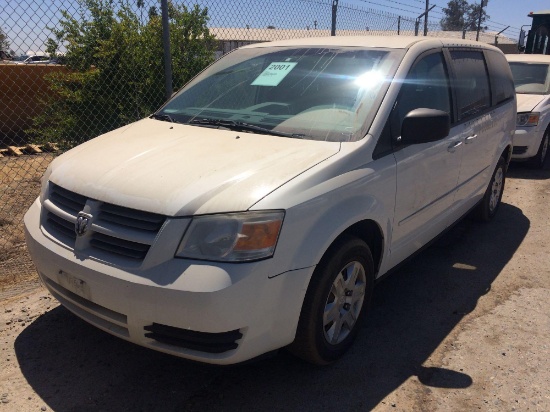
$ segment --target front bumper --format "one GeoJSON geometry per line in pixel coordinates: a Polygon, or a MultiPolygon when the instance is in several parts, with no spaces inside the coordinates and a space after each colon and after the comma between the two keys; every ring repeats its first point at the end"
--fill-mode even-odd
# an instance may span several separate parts
{"type": "Polygon", "coordinates": [[[189,359],[216,364],[231,364],[241,362],[287,345],[293,341],[306,289],[314,267],[281,273],[273,265],[273,259],[243,264],[217,264],[173,258],[144,269],[125,269],[77,255],[73,251],[51,239],[40,226],[40,203],[37,199],[25,216],[25,230],[28,249],[46,288],[69,310],[100,329],[134,343],[156,350],[189,359]]]}
{"type": "Polygon", "coordinates": [[[543,131],[537,126],[535,127],[518,127],[515,132],[513,140],[513,147],[512,160],[526,160],[533,157],[537,154],[543,135],[543,131]]]}

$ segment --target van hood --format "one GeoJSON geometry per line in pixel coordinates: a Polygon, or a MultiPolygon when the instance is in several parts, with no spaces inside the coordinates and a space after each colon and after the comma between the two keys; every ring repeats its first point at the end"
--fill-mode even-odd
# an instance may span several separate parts
{"type": "Polygon", "coordinates": [[[534,110],[536,106],[544,100],[548,95],[543,95],[521,94],[517,94],[517,112],[519,113],[526,112],[530,112],[534,110]]]}
{"type": "Polygon", "coordinates": [[[296,176],[337,153],[341,147],[339,142],[324,142],[238,132],[177,124],[150,119],[144,119],[91,140],[69,151],[52,162],[49,180],[66,189],[91,198],[118,205],[170,216],[245,211],[261,199],[296,176]]]}

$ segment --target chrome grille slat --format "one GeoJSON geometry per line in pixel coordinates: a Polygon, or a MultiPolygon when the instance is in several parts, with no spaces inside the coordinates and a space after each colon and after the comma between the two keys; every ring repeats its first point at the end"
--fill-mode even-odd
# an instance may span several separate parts
{"type": "Polygon", "coordinates": [[[60,232],[65,236],[69,237],[70,239],[75,240],[76,238],[76,234],[74,228],[74,223],[67,221],[51,212],[48,212],[46,217],[47,221],[51,224],[52,228],[60,232]]]}
{"type": "Polygon", "coordinates": [[[86,202],[86,197],[69,191],[64,189],[59,186],[52,183],[51,186],[50,197],[50,201],[62,209],[66,210],[73,211],[77,213],[82,210],[86,202]]]}
{"type": "Polygon", "coordinates": [[[147,230],[158,231],[164,222],[165,217],[162,215],[126,208],[111,204],[104,203],[101,210],[100,219],[107,220],[118,224],[140,228],[147,230]]]}
{"type": "Polygon", "coordinates": [[[94,233],[91,242],[90,240],[91,245],[99,249],[109,252],[114,253],[135,259],[143,259],[149,250],[150,246],[113,237],[104,235],[100,233],[94,233]]]}
{"type": "Polygon", "coordinates": [[[131,228],[114,225],[104,221],[98,220],[92,226],[95,232],[101,233],[101,234],[118,238],[127,241],[150,245],[154,242],[156,236],[156,232],[145,231],[131,228]]]}

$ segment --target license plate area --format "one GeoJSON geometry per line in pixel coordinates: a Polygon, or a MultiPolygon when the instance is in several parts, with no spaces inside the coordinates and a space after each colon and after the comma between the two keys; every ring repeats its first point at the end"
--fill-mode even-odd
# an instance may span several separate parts
{"type": "Polygon", "coordinates": [[[75,294],[88,300],[91,300],[91,294],[89,285],[83,280],[60,269],[57,276],[58,283],[59,285],[75,294]]]}

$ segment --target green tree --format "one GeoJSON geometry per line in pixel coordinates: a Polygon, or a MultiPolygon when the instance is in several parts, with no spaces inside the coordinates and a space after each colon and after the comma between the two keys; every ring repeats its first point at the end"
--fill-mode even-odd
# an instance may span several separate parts
{"type": "Polygon", "coordinates": [[[9,52],[10,44],[7,36],[4,32],[0,26],[0,50],[2,50],[8,52],[9,52]]]}
{"type": "MultiPolygon", "coordinates": [[[[67,50],[65,57],[67,70],[55,72],[46,76],[51,93],[43,100],[44,110],[35,120],[30,132],[39,141],[55,141],[63,148],[68,148],[98,135],[142,118],[154,111],[164,102],[164,71],[161,16],[151,13],[143,24],[141,12],[137,15],[125,0],[116,3],[112,0],[80,0],[80,5],[86,11],[77,19],[64,10],[57,30],[52,31],[55,37],[47,42],[49,53],[56,52],[60,44],[64,44],[67,50]]],[[[182,5],[169,4],[169,17],[174,89],[178,89],[214,59],[215,39],[207,28],[208,10],[195,5],[192,9],[182,5]]]]}
{"type": "Polygon", "coordinates": [[[481,5],[482,4],[474,4],[470,6],[467,14],[466,25],[466,29],[472,31],[477,30],[478,24],[479,23],[480,9],[481,9],[481,19],[480,26],[481,30],[486,30],[489,28],[485,24],[487,20],[489,20],[491,16],[487,15],[485,7],[481,8],[481,5]]]}
{"type": "MultiPolygon", "coordinates": [[[[446,31],[477,30],[478,23],[481,4],[469,4],[467,0],[450,0],[448,3],[446,8],[443,8],[443,13],[446,15],[441,19],[440,23],[442,30],[446,31]]],[[[483,7],[481,21],[482,29],[487,29],[483,25],[490,17],[486,13],[483,7]]]]}
{"type": "Polygon", "coordinates": [[[448,2],[447,7],[442,9],[445,16],[441,19],[440,23],[443,31],[453,31],[462,30],[465,26],[465,17],[467,13],[469,6],[468,2],[465,0],[452,0],[448,2]]]}

